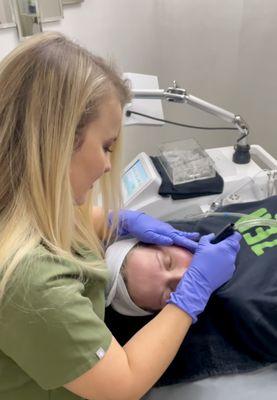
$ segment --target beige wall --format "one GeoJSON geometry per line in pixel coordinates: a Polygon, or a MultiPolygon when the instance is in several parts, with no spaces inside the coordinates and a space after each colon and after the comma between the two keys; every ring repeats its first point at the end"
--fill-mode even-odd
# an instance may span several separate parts
{"type": "MultiPolygon", "coordinates": [[[[68,7],[64,11],[65,19],[59,22],[44,25],[45,30],[50,29],[59,30],[74,38],[94,52],[115,59],[123,71],[158,75],[161,87],[166,88],[174,79],[192,94],[231,111],[242,115],[251,127],[250,142],[260,144],[277,158],[276,121],[277,97],[277,4],[275,0],[86,0],[81,5],[68,7]]],[[[236,135],[227,131],[212,133],[165,125],[164,127],[130,127],[124,129],[125,139],[125,147],[124,158],[126,163],[140,151],[155,155],[158,142],[180,139],[194,136],[205,147],[216,147],[226,145],[232,145],[235,141],[236,135]]],[[[218,126],[227,125],[214,117],[184,105],[164,104],[166,118],[186,123],[203,124],[218,126]]],[[[15,29],[0,30],[0,59],[13,48],[17,41],[15,29]]]]}

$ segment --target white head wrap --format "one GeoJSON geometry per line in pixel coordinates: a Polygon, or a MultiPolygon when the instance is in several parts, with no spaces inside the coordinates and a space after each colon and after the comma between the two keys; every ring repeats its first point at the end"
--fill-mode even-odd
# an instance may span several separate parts
{"type": "Polygon", "coordinates": [[[120,272],[123,262],[128,253],[139,241],[136,239],[127,239],[125,240],[121,240],[112,244],[106,251],[105,256],[106,262],[109,272],[109,281],[107,285],[106,292],[106,307],[110,305],[118,312],[124,315],[135,316],[139,316],[152,315],[152,313],[144,310],[135,304],[130,297],[123,278],[120,272]]]}

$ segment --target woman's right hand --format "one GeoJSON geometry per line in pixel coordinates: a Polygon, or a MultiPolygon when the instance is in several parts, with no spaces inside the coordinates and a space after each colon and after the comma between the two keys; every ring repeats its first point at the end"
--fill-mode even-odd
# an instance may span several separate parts
{"type": "Polygon", "coordinates": [[[224,240],[216,244],[209,243],[214,237],[214,233],[201,237],[199,244],[191,263],[189,267],[178,284],[175,292],[171,293],[168,303],[174,304],[191,316],[193,324],[197,321],[197,317],[204,309],[212,292],[228,281],[232,276],[235,270],[235,260],[240,247],[239,243],[242,236],[236,232],[224,240]]]}

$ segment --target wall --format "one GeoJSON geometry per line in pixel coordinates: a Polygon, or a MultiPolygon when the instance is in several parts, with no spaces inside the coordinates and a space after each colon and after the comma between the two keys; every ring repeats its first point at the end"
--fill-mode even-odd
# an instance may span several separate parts
{"type": "MultiPolygon", "coordinates": [[[[59,30],[74,38],[94,52],[116,60],[122,71],[134,72],[158,75],[161,88],[166,88],[175,78],[181,87],[185,88],[192,94],[240,115],[249,123],[251,130],[249,141],[261,145],[277,158],[276,121],[275,123],[277,83],[276,75],[277,51],[275,40],[277,36],[277,2],[273,0],[101,0],[85,0],[82,4],[65,7],[64,12],[64,20],[44,25],[44,30],[59,30]]],[[[129,127],[124,129],[125,141],[124,159],[126,163],[140,151],[155,155],[158,142],[180,139],[193,136],[205,147],[215,147],[234,144],[236,134],[226,131],[213,132],[199,131],[167,125],[161,127],[129,127]]],[[[216,118],[185,105],[164,104],[166,118],[199,125],[220,126],[229,126],[216,118]]],[[[0,59],[17,45],[17,37],[15,29],[0,30],[0,59]]]]}

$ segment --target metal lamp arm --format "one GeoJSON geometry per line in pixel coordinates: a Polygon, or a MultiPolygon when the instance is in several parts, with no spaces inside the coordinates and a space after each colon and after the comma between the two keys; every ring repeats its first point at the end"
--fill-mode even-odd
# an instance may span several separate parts
{"type": "Polygon", "coordinates": [[[174,83],[174,87],[170,87],[166,90],[162,89],[152,90],[143,89],[141,90],[133,89],[132,92],[135,98],[148,99],[158,99],[165,100],[177,103],[186,103],[192,106],[208,113],[212,114],[221,119],[227,122],[233,124],[237,128],[241,135],[237,142],[243,145],[247,145],[246,137],[247,137],[249,133],[249,129],[246,123],[241,116],[235,114],[201,99],[187,93],[186,89],[178,88],[174,83]]]}

